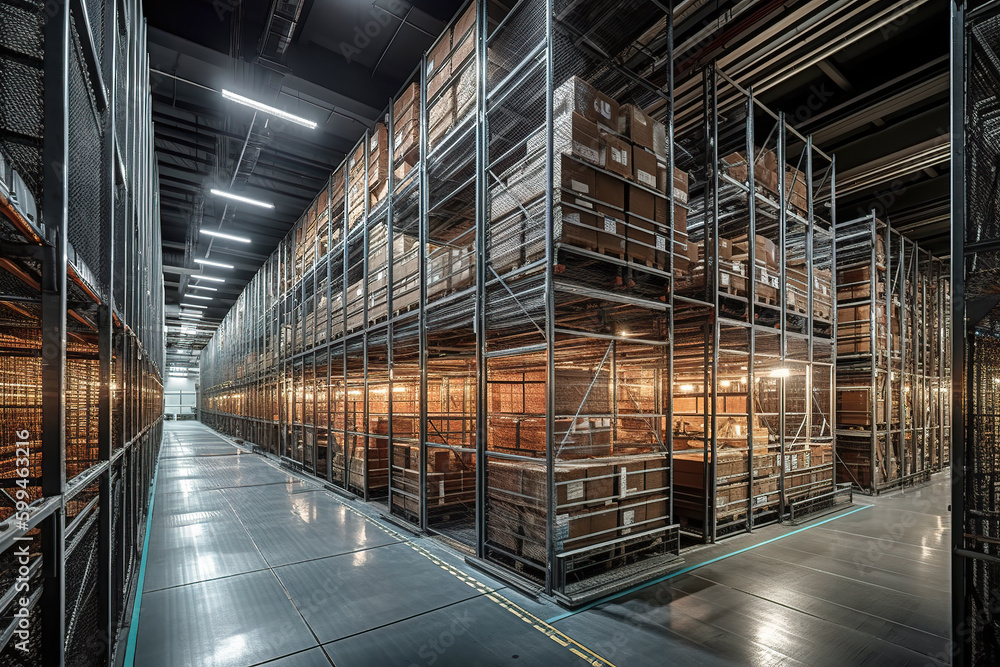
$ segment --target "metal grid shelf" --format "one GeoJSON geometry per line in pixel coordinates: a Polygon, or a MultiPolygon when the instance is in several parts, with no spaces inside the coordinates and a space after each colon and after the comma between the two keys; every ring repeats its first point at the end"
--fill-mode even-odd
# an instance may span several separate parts
{"type": "MultiPolygon", "coordinates": [[[[9,639],[12,626],[0,627],[2,664],[62,664],[68,655],[82,664],[110,663],[129,598],[160,435],[162,409],[163,299],[159,238],[149,100],[134,91],[146,88],[143,30],[119,30],[126,22],[137,26],[138,3],[122,2],[109,9],[76,3],[48,7],[39,2],[0,3],[0,41],[14,48],[0,55],[5,80],[0,85],[0,209],[5,243],[0,264],[0,366],[5,377],[0,411],[4,425],[4,501],[0,505],[0,556],[12,555],[21,536],[29,536],[33,544],[31,613],[35,639],[25,651],[9,639]],[[16,513],[20,469],[15,466],[18,448],[28,447],[27,511],[16,513]],[[113,117],[120,98],[128,98],[133,122],[113,117]],[[38,168],[44,162],[68,165],[66,175],[38,168]],[[9,60],[15,50],[23,67],[10,78],[9,60]],[[118,155],[128,170],[122,181],[111,166],[118,155]],[[102,86],[117,68],[122,73],[111,91],[102,86]],[[30,435],[25,443],[14,437],[24,427],[30,435]],[[66,354],[42,355],[49,348],[66,354]],[[20,133],[17,143],[6,139],[20,133]]],[[[4,584],[2,616],[10,621],[19,597],[4,584]]]]}

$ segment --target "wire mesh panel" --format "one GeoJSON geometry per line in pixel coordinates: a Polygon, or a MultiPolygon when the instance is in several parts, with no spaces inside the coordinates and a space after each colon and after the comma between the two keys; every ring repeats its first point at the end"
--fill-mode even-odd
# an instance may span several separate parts
{"type": "Polygon", "coordinates": [[[958,94],[953,122],[953,154],[965,160],[952,166],[956,171],[952,240],[954,252],[952,270],[955,326],[949,348],[957,362],[964,362],[964,368],[954,368],[960,379],[953,388],[954,415],[965,423],[953,424],[957,446],[953,468],[958,486],[954,495],[953,538],[954,577],[953,638],[956,665],[988,665],[1000,660],[997,638],[1000,634],[995,612],[1000,562],[997,551],[1000,510],[998,506],[998,427],[1000,423],[997,400],[1000,386],[1000,351],[996,289],[1000,258],[996,243],[1000,236],[1000,222],[997,218],[996,163],[1000,151],[995,116],[1000,84],[996,55],[1000,46],[1000,14],[996,3],[956,3],[953,61],[958,94]]]}

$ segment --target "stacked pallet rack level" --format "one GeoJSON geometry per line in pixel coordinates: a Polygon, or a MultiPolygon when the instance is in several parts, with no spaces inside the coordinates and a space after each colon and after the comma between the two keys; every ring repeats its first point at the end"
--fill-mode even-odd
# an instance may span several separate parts
{"type": "Polygon", "coordinates": [[[996,165],[1000,152],[995,113],[1000,96],[1000,71],[996,66],[1000,43],[1000,2],[972,2],[952,0],[952,243],[951,284],[952,426],[952,643],[949,650],[954,665],[992,665],[1000,661],[1000,624],[996,614],[1000,575],[1000,506],[996,490],[1000,481],[1000,300],[996,290],[1000,261],[1000,222],[997,217],[996,165]]]}
{"type": "Polygon", "coordinates": [[[945,316],[949,282],[944,276],[944,265],[871,214],[836,226],[838,334],[837,375],[838,481],[871,494],[927,479],[947,462],[950,437],[947,425],[948,395],[941,390],[949,381],[950,361],[943,355],[948,326],[945,316]]]}
{"type": "Polygon", "coordinates": [[[137,2],[4,3],[0,3],[0,80],[0,277],[0,441],[2,445],[0,529],[0,664],[110,664],[136,581],[151,484],[161,436],[163,340],[163,304],[158,211],[144,22],[137,2]],[[28,616],[27,636],[18,622],[24,599],[28,616]],[[20,554],[25,549],[31,554],[26,568],[20,554]]]}
{"type": "Polygon", "coordinates": [[[786,124],[783,116],[764,108],[749,89],[743,88],[710,65],[705,71],[700,128],[691,113],[685,114],[686,131],[677,138],[683,157],[678,163],[692,174],[686,230],[675,223],[675,239],[687,245],[687,261],[675,272],[673,414],[675,507],[685,534],[698,541],[710,541],[830,506],[842,495],[833,478],[833,368],[836,328],[833,311],[832,272],[835,260],[832,232],[835,177],[834,161],[786,124]]]}

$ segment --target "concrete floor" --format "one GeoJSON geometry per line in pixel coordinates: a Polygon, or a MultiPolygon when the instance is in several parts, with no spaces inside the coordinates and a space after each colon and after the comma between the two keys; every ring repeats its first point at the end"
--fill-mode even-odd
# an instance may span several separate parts
{"type": "Polygon", "coordinates": [[[796,527],[776,526],[683,553],[685,567],[659,581],[571,613],[549,602],[533,600],[465,564],[461,555],[431,537],[415,537],[378,518],[378,507],[349,501],[235,446],[197,422],[167,424],[158,472],[133,663],[143,667],[189,665],[359,666],[376,665],[722,665],[870,665],[941,664],[949,630],[947,477],[921,487],[873,499],[857,498],[853,508],[796,527]]]}

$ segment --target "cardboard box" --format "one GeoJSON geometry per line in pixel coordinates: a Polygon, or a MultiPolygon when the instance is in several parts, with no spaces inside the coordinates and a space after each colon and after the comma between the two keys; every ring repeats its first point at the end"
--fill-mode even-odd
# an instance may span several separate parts
{"type": "Polygon", "coordinates": [[[374,127],[369,138],[369,146],[368,150],[369,160],[368,172],[370,189],[375,190],[387,180],[389,167],[388,140],[387,128],[384,123],[378,122],[374,127]]]}
{"type": "Polygon", "coordinates": [[[649,150],[662,160],[666,160],[665,126],[648,115],[640,108],[632,104],[621,105],[618,120],[618,133],[624,135],[635,145],[649,150]]]}
{"type": "Polygon", "coordinates": [[[563,188],[574,193],[594,198],[596,194],[596,171],[565,156],[561,156],[561,184],[563,188]]]}
{"type": "Polygon", "coordinates": [[[453,53],[451,59],[451,64],[453,71],[457,70],[475,51],[477,41],[476,36],[476,9],[477,3],[472,2],[463,14],[457,18],[453,27],[452,42],[453,53]]]}
{"type": "Polygon", "coordinates": [[[625,183],[611,175],[600,172],[596,172],[595,177],[595,192],[594,199],[607,205],[614,208],[624,210],[626,206],[625,196],[626,192],[625,183]]]}
{"type": "Polygon", "coordinates": [[[630,214],[627,218],[628,227],[626,233],[626,254],[631,258],[661,269],[667,267],[667,255],[669,251],[669,234],[667,228],[630,214]]]}
{"type": "Polygon", "coordinates": [[[651,221],[656,219],[656,202],[657,198],[653,193],[630,184],[627,186],[628,196],[628,212],[632,215],[641,217],[651,221]]]}
{"type": "MultiPolygon", "coordinates": [[[[601,137],[597,124],[589,120],[579,113],[575,112],[559,119],[554,130],[557,143],[555,148],[557,152],[569,153],[585,161],[602,167],[602,148],[601,137]]],[[[536,146],[538,134],[533,136],[528,143],[528,150],[529,154],[544,145],[536,146]]],[[[544,143],[544,133],[539,140],[544,143]]]]}
{"type": "Polygon", "coordinates": [[[555,114],[575,112],[580,113],[593,122],[601,124],[613,130],[618,130],[619,105],[612,99],[578,77],[573,76],[562,84],[554,93],[555,114]]]}
{"type": "Polygon", "coordinates": [[[618,136],[601,131],[601,139],[603,159],[601,166],[610,171],[618,174],[626,178],[633,178],[631,146],[618,136]]]}
{"type": "Polygon", "coordinates": [[[633,166],[631,177],[634,181],[645,187],[655,190],[657,189],[657,160],[654,154],[636,146],[632,152],[633,166]]]}
{"type": "Polygon", "coordinates": [[[442,34],[435,46],[429,51],[426,61],[427,95],[429,101],[445,84],[452,73],[452,64],[449,56],[452,49],[452,33],[449,27],[442,34]]]}
{"type": "Polygon", "coordinates": [[[625,246],[625,221],[622,212],[601,204],[597,204],[594,209],[597,216],[597,243],[599,251],[609,251],[613,253],[623,253],[625,246]]]}

